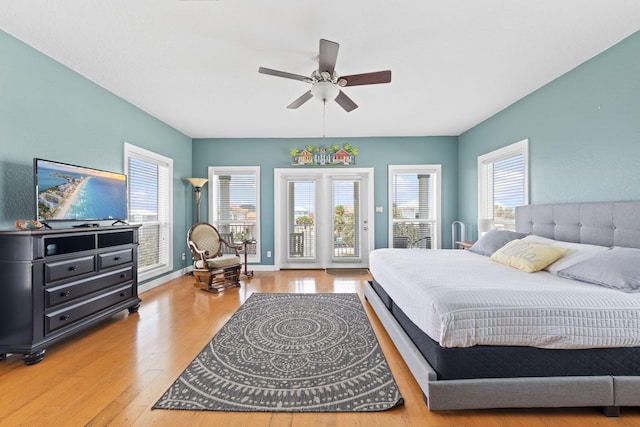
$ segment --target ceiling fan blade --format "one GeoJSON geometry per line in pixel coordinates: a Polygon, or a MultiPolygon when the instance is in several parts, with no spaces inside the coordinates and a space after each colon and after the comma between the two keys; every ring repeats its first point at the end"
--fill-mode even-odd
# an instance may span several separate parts
{"type": "Polygon", "coordinates": [[[320,39],[319,54],[319,71],[321,72],[326,71],[333,75],[335,68],[339,47],[338,43],[323,39],[320,39]]]}
{"type": "Polygon", "coordinates": [[[391,82],[391,70],[386,70],[382,71],[367,73],[359,74],[347,76],[342,76],[339,78],[347,81],[346,86],[366,85],[375,84],[387,83],[391,82]]]}
{"type": "Polygon", "coordinates": [[[359,107],[358,106],[358,105],[347,96],[344,92],[340,91],[338,95],[335,100],[345,111],[349,112],[359,107]]]}
{"type": "Polygon", "coordinates": [[[290,104],[286,107],[289,109],[296,109],[313,97],[313,96],[310,90],[309,90],[290,104]]]}
{"type": "Polygon", "coordinates": [[[312,80],[308,77],[296,74],[271,69],[263,67],[259,67],[259,73],[280,77],[309,82],[312,80]]]}

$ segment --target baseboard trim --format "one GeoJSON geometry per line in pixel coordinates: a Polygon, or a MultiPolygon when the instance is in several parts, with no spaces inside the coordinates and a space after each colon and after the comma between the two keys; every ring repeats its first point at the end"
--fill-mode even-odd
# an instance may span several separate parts
{"type": "MultiPolygon", "coordinates": [[[[138,286],[138,294],[143,293],[166,283],[171,280],[173,280],[187,274],[193,270],[193,266],[190,266],[153,279],[146,282],[138,286]]],[[[248,265],[248,269],[251,271],[262,271],[267,272],[278,271],[280,270],[273,265],[248,265]]]]}

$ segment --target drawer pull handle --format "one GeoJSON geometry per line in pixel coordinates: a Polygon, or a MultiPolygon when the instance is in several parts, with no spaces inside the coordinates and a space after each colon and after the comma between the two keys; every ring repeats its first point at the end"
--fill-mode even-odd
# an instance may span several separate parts
{"type": "Polygon", "coordinates": [[[124,278],[123,279],[127,277],[128,276],[124,273],[122,273],[121,275],[120,273],[120,278],[124,278]]]}
{"type": "Polygon", "coordinates": [[[118,261],[122,258],[118,256],[117,256],[115,258],[114,256],[114,261],[118,261]]]}
{"type": "Polygon", "coordinates": [[[67,269],[70,271],[74,271],[78,269],[78,266],[71,266],[67,269]]]}
{"type": "Polygon", "coordinates": [[[67,291],[62,292],[60,293],[60,297],[67,297],[71,295],[71,292],[67,290],[67,291]]]}
{"type": "Polygon", "coordinates": [[[70,319],[70,316],[68,315],[64,315],[60,316],[59,320],[62,321],[66,321],[70,319]]]}
{"type": "Polygon", "coordinates": [[[126,293],[125,292],[121,292],[120,295],[120,297],[126,297],[126,293]]]}

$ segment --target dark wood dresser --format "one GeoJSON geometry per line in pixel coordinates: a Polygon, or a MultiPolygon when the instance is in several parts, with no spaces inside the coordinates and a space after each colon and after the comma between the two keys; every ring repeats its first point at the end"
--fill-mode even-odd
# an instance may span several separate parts
{"type": "Polygon", "coordinates": [[[138,226],[115,226],[28,231],[0,231],[0,359],[4,359],[8,353],[22,353],[24,362],[29,365],[40,362],[43,358],[47,346],[82,330],[124,309],[128,309],[131,314],[138,311],[140,300],[137,293],[137,270],[138,226]]]}

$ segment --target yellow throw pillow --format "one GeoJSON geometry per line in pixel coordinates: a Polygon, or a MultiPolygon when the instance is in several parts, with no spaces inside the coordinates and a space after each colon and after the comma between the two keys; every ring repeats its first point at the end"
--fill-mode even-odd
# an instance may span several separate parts
{"type": "Polygon", "coordinates": [[[494,253],[490,259],[497,262],[519,269],[526,272],[535,272],[543,269],[550,264],[562,257],[569,249],[553,246],[517,239],[508,243],[494,253]]]}

